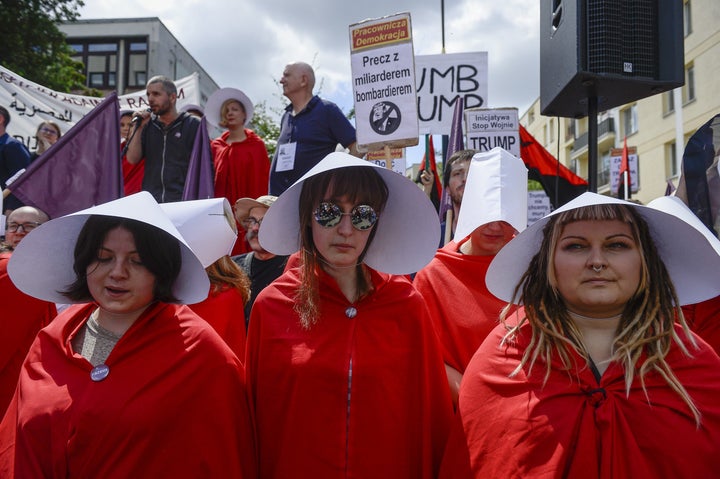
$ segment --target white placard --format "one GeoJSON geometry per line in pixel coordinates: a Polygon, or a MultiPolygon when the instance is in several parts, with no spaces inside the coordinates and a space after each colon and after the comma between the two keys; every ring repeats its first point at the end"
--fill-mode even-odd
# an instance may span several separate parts
{"type": "Polygon", "coordinates": [[[350,26],[352,84],[356,117],[357,143],[361,151],[379,149],[385,146],[411,146],[417,144],[419,134],[417,114],[417,99],[415,87],[415,70],[410,15],[405,13],[392,16],[364,21],[350,26]]]}
{"type": "Polygon", "coordinates": [[[552,210],[552,206],[549,198],[543,190],[537,190],[533,191],[528,191],[528,202],[527,206],[528,210],[527,225],[529,226],[549,214],[552,210]]]}
{"type": "Polygon", "coordinates": [[[481,152],[489,151],[496,147],[500,147],[520,158],[519,118],[517,108],[508,108],[490,109],[481,108],[465,110],[465,126],[467,135],[466,148],[477,150],[481,152]]]}
{"type": "Polygon", "coordinates": [[[486,107],[488,96],[488,52],[469,52],[467,53],[445,54],[416,56],[415,61],[418,103],[418,113],[420,133],[449,135],[455,103],[459,99],[463,99],[465,109],[486,107]]]}

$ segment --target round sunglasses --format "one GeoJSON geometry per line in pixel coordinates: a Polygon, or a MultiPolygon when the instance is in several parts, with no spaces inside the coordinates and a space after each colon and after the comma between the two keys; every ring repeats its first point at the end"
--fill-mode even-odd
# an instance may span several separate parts
{"type": "Polygon", "coordinates": [[[323,202],[314,210],[314,218],[319,225],[326,228],[331,228],[337,226],[341,221],[343,216],[350,216],[352,226],[356,229],[361,231],[369,229],[377,222],[378,217],[376,212],[371,206],[365,205],[358,205],[353,208],[350,213],[344,213],[338,205],[328,202],[323,202]]]}

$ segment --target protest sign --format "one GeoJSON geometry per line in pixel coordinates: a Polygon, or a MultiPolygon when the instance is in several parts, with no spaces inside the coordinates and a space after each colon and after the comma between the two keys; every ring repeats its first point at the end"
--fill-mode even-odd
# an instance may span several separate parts
{"type": "Polygon", "coordinates": [[[429,55],[415,56],[415,62],[417,85],[419,128],[421,134],[450,134],[452,119],[456,101],[462,98],[465,109],[478,108],[487,105],[488,91],[488,52],[471,52],[466,53],[429,55]]]}
{"type": "Polygon", "coordinates": [[[477,108],[465,110],[465,124],[467,132],[467,148],[477,150],[481,152],[490,150],[496,147],[501,147],[520,159],[519,122],[517,108],[505,108],[495,109],[477,108]]]}
{"type": "Polygon", "coordinates": [[[387,162],[391,161],[390,169],[404,175],[406,172],[406,160],[404,152],[405,152],[404,148],[389,148],[389,154],[384,150],[377,150],[369,151],[366,156],[366,160],[388,169],[387,162]]]}
{"type": "Polygon", "coordinates": [[[376,150],[388,146],[400,147],[417,145],[419,134],[417,112],[417,103],[411,23],[409,12],[397,15],[364,21],[350,26],[351,62],[352,83],[356,117],[357,145],[360,151],[376,150]]]}

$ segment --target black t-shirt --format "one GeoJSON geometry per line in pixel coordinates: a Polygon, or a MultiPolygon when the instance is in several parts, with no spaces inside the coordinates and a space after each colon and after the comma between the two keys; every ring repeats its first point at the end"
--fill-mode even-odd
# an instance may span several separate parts
{"type": "Polygon", "coordinates": [[[258,294],[262,290],[283,273],[287,262],[288,256],[275,256],[267,260],[259,260],[252,252],[232,257],[232,259],[244,270],[251,280],[251,296],[245,307],[246,328],[249,321],[252,306],[258,294]]]}

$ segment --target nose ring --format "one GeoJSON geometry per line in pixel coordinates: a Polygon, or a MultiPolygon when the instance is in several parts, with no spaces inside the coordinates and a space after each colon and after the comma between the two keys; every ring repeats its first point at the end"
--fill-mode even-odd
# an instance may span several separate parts
{"type": "Polygon", "coordinates": [[[604,267],[605,266],[601,265],[597,266],[593,265],[592,268],[596,273],[598,273],[602,271],[604,267]]]}

